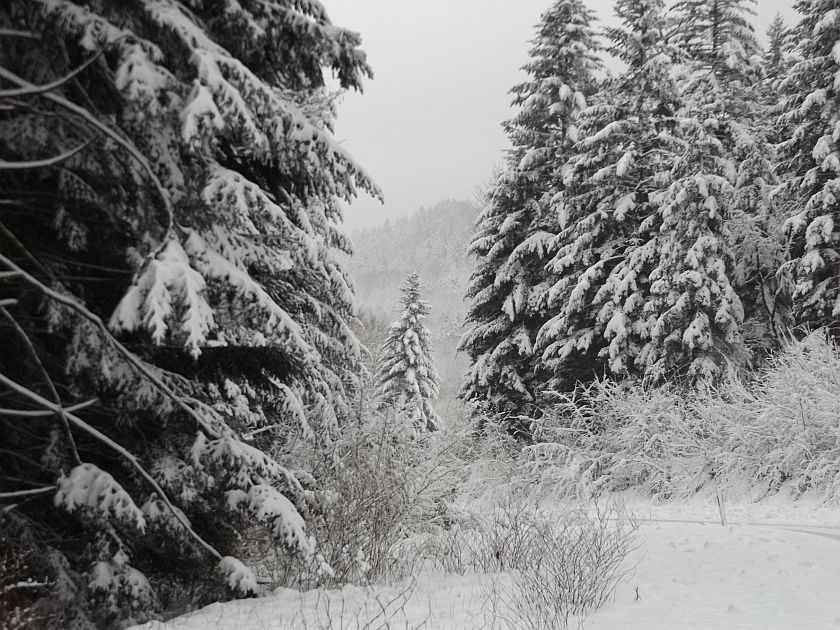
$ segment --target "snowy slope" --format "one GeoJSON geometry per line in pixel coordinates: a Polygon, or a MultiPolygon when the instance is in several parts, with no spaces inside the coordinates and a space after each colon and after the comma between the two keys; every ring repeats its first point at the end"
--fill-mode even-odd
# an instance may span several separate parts
{"type": "MultiPolygon", "coordinates": [[[[726,528],[715,522],[717,512],[706,505],[638,507],[640,548],[632,562],[638,563],[632,575],[619,587],[614,601],[582,622],[585,630],[749,630],[840,629],[840,512],[818,507],[795,507],[780,502],[773,505],[746,505],[729,507],[730,524],[726,528]]],[[[265,599],[216,604],[165,624],[154,622],[141,627],[150,630],[242,629],[281,630],[296,628],[377,628],[392,627],[472,630],[511,627],[492,617],[504,614],[503,606],[488,601],[494,589],[504,592],[507,575],[472,575],[464,576],[424,575],[413,582],[387,587],[347,587],[340,591],[312,591],[303,595],[284,589],[265,599]]]]}

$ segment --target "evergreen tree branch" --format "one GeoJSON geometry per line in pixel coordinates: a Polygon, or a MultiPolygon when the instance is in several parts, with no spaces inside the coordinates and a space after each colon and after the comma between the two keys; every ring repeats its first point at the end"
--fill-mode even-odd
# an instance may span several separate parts
{"type": "Polygon", "coordinates": [[[67,307],[78,314],[98,328],[102,334],[122,357],[143,376],[148,379],[150,383],[190,416],[207,435],[213,438],[218,438],[222,435],[214,429],[171,388],[158,377],[133,353],[117,340],[100,318],[74,299],[53,290],[28,273],[4,255],[0,253],[0,261],[18,275],[25,282],[38,290],[46,297],[67,307]]]}
{"type": "Polygon", "coordinates": [[[81,461],[73,435],[58,392],[52,379],[43,364],[31,340],[25,331],[11,315],[5,307],[0,306],[0,315],[10,323],[26,346],[30,353],[38,370],[41,374],[59,410],[58,414],[67,439],[71,457],[76,465],[81,465],[81,461]]]}
{"type": "MultiPolygon", "coordinates": [[[[111,139],[128,152],[131,157],[137,162],[150,180],[164,205],[167,216],[166,230],[161,242],[165,244],[174,227],[174,214],[169,195],[152,168],[145,156],[130,142],[99,120],[86,109],[70,101],[64,97],[50,92],[43,92],[41,96],[62,108],[80,117],[104,135],[111,139]]],[[[38,87],[0,65],[0,77],[23,88],[34,89],[38,87]]]]}
{"type": "MultiPolygon", "coordinates": [[[[173,515],[197,543],[218,560],[222,560],[222,555],[193,530],[186,518],[174,506],[162,488],[144,468],[133,454],[109,437],[74,414],[64,409],[65,417],[74,425],[121,455],[152,487],[173,515]]],[[[0,373],[0,382],[9,388],[54,413],[58,414],[61,406],[55,404],[0,373]]]]}

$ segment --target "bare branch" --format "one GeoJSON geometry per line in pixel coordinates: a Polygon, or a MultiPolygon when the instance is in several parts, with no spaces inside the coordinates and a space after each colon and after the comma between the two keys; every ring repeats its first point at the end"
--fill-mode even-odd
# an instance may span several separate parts
{"type": "Polygon", "coordinates": [[[13,29],[4,28],[0,28],[0,37],[8,37],[28,39],[32,39],[36,40],[40,38],[32,32],[13,29]]]}
{"type": "Polygon", "coordinates": [[[77,147],[59,155],[39,160],[35,160],[15,162],[8,162],[0,159],[0,171],[29,170],[49,167],[60,163],[72,157],[84,149],[92,143],[92,139],[77,147]]]}
{"type": "MultiPolygon", "coordinates": [[[[24,410],[5,408],[0,408],[0,416],[40,417],[46,417],[56,415],[51,411],[24,410]]],[[[97,403],[98,399],[93,399],[65,407],[65,411],[73,412],[82,410],[91,406],[97,403]]]]}
{"type": "Polygon", "coordinates": [[[51,492],[56,490],[56,486],[53,485],[41,488],[0,493],[0,500],[14,499],[51,492]]]}
{"type": "MultiPolygon", "coordinates": [[[[220,560],[222,559],[221,554],[194,531],[184,515],[173,505],[163,489],[143,467],[132,453],[109,437],[74,414],[64,409],[64,413],[71,423],[121,455],[152,487],[173,515],[182,525],[192,538],[213,556],[220,560]]],[[[0,382],[16,392],[28,398],[39,405],[56,413],[60,413],[60,406],[53,403],[0,373],[0,382]]]]}

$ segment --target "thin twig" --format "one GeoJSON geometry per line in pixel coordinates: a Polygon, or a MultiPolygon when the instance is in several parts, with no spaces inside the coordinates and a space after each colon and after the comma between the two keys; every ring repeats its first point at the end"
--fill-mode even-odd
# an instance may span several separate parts
{"type": "Polygon", "coordinates": [[[0,28],[0,37],[10,37],[28,39],[32,39],[36,40],[41,38],[29,31],[25,31],[14,29],[0,28]]]}
{"type": "Polygon", "coordinates": [[[53,485],[47,487],[9,492],[4,492],[0,493],[0,500],[14,499],[24,497],[47,493],[56,490],[57,486],[53,485]]]}

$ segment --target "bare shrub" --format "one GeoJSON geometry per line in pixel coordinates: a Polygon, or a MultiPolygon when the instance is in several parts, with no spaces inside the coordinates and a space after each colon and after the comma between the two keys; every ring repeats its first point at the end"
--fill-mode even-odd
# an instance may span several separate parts
{"type": "Polygon", "coordinates": [[[513,535],[519,539],[515,553],[510,559],[510,575],[495,575],[483,591],[493,618],[489,624],[491,628],[540,629],[566,629],[572,619],[581,618],[603,606],[613,595],[619,583],[633,568],[628,558],[636,548],[636,522],[621,506],[594,503],[588,508],[579,508],[558,514],[538,510],[519,513],[509,521],[518,523],[513,535]]]}
{"type": "Polygon", "coordinates": [[[637,487],[650,495],[669,496],[685,492],[684,481],[691,474],[677,475],[678,470],[693,468],[697,449],[696,435],[701,433],[693,424],[691,393],[669,388],[644,389],[637,383],[617,383],[603,379],[581,387],[565,397],[555,408],[547,410],[535,433],[536,443],[523,449],[523,471],[535,484],[561,496],[583,498],[637,487]]]}
{"type": "Polygon", "coordinates": [[[410,544],[432,564],[430,568],[450,574],[485,573],[494,576],[481,592],[487,603],[488,618],[485,628],[565,628],[572,617],[585,615],[601,607],[613,594],[617,586],[632,568],[627,557],[635,550],[637,524],[632,516],[618,504],[593,503],[559,511],[540,509],[534,502],[518,501],[510,496],[484,510],[466,514],[449,528],[405,543],[410,544]]]}
{"type": "Polygon", "coordinates": [[[418,630],[426,625],[431,616],[431,609],[425,620],[418,623],[410,621],[405,610],[406,604],[416,595],[416,580],[410,579],[394,592],[386,594],[366,590],[366,596],[362,602],[352,602],[348,603],[343,592],[318,591],[313,609],[301,612],[299,626],[305,630],[418,630]]]}
{"type": "Polygon", "coordinates": [[[314,507],[306,513],[308,530],[316,542],[317,553],[310,557],[290,556],[285,549],[273,547],[252,548],[251,554],[270,583],[300,589],[380,582],[394,582],[419,571],[425,559],[420,549],[401,546],[401,542],[424,533],[445,527],[448,520],[447,509],[462,476],[459,471],[465,436],[461,431],[417,435],[408,424],[386,414],[370,414],[365,424],[348,431],[336,447],[331,468],[317,471],[318,485],[325,490],[315,492],[314,507]]]}

